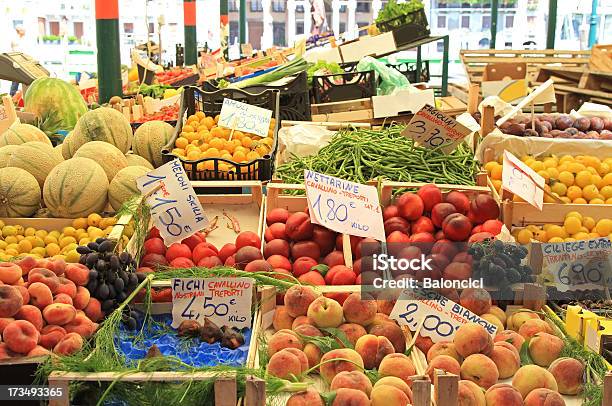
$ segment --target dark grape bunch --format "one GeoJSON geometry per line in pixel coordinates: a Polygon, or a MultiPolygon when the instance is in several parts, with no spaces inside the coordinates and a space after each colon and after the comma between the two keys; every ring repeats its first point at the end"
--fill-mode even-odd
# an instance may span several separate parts
{"type": "Polygon", "coordinates": [[[482,278],[486,287],[496,287],[500,289],[497,293],[500,299],[513,299],[513,295],[511,285],[517,283],[526,283],[534,281],[533,271],[529,266],[520,264],[527,255],[528,251],[524,246],[512,243],[505,243],[499,240],[486,240],[480,243],[473,243],[467,252],[473,256],[473,271],[472,278],[477,279],[482,278]]]}
{"type": "Polygon", "coordinates": [[[144,274],[135,273],[136,263],[128,252],[114,253],[115,242],[106,238],[97,238],[95,242],[91,242],[84,246],[77,247],[77,252],[81,254],[79,262],[90,268],[89,282],[86,286],[92,296],[100,301],[102,309],[107,315],[116,309],[145,278],[144,274]]]}

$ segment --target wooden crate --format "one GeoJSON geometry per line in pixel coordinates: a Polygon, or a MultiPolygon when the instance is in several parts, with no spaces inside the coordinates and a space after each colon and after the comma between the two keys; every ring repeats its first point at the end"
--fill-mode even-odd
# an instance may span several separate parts
{"type": "Polygon", "coordinates": [[[574,204],[544,203],[542,212],[528,203],[522,202],[515,202],[509,199],[502,200],[502,220],[508,229],[515,227],[524,227],[528,225],[536,225],[553,224],[562,225],[566,214],[575,210],[585,216],[593,217],[596,221],[603,218],[612,218],[612,205],[590,204],[574,204]]]}
{"type": "Polygon", "coordinates": [[[315,121],[333,121],[338,122],[351,121],[360,122],[372,120],[374,116],[372,108],[372,103],[370,98],[364,98],[355,100],[335,102],[315,104],[311,104],[312,120],[315,121]]]}
{"type": "Polygon", "coordinates": [[[612,72],[612,45],[594,45],[591,52],[591,57],[589,61],[589,68],[595,71],[612,72]]]}
{"type": "MultiPolygon", "coordinates": [[[[484,186],[468,186],[445,184],[435,184],[442,190],[443,196],[453,191],[464,192],[468,197],[473,197],[479,194],[487,194],[491,195],[491,189],[486,184],[486,173],[482,174],[483,173],[477,175],[477,183],[484,186]]],[[[420,187],[425,185],[425,183],[399,182],[387,181],[383,181],[380,194],[380,202],[383,207],[385,207],[391,204],[393,200],[393,193],[400,189],[417,189],[420,187]]]]}

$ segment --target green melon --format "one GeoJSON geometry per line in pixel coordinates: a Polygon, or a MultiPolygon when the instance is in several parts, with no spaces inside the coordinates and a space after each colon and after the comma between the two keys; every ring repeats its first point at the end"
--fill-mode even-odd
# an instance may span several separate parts
{"type": "Polygon", "coordinates": [[[57,152],[53,147],[44,143],[37,141],[31,141],[18,146],[18,148],[10,157],[7,164],[8,167],[17,167],[25,170],[34,176],[37,180],[41,188],[44,184],[46,177],[53,168],[63,161],[62,157],[57,152]]]}
{"type": "Polygon", "coordinates": [[[61,163],[51,170],[44,184],[43,191],[43,199],[48,209],[54,217],[74,218],[85,217],[92,213],[101,212],[106,207],[109,182],[103,168],[92,159],[79,157],[80,158],[72,158],[61,163]]]}
{"type": "Polygon", "coordinates": [[[0,137],[0,147],[8,145],[19,145],[31,141],[40,141],[52,146],[51,142],[45,133],[35,126],[28,124],[14,124],[5,131],[0,137]]]}
{"type": "Polygon", "coordinates": [[[28,112],[34,113],[39,121],[41,130],[50,135],[55,133],[59,130],[72,130],[78,119],[87,112],[87,106],[77,87],[65,81],[55,78],[46,77],[34,80],[27,88],[24,98],[24,109],[28,112]]]}
{"type": "Polygon", "coordinates": [[[154,121],[145,122],[141,126],[137,128],[134,134],[132,149],[134,153],[143,157],[149,161],[154,167],[158,167],[163,164],[162,155],[162,150],[168,143],[172,137],[174,129],[171,125],[163,121],[154,120],[154,121]]]}
{"type": "Polygon", "coordinates": [[[9,165],[8,164],[9,159],[13,153],[17,150],[19,146],[17,145],[6,145],[8,146],[0,147],[0,168],[3,168],[9,165]]]}
{"type": "Polygon", "coordinates": [[[79,157],[90,158],[99,164],[104,170],[107,176],[109,183],[120,170],[128,166],[127,160],[124,154],[119,149],[108,143],[100,141],[92,141],[85,144],[75,152],[74,157],[79,157]]]}
{"type": "MultiPolygon", "coordinates": [[[[101,141],[106,142],[115,146],[125,154],[131,148],[133,135],[130,124],[126,117],[118,111],[112,108],[101,107],[95,110],[89,111],[79,119],[71,135],[64,142],[68,141],[69,145],[68,154],[72,157],[81,146],[91,141],[101,141]]],[[[63,150],[65,156],[66,150],[63,150]]]]}
{"type": "Polygon", "coordinates": [[[147,160],[141,156],[131,153],[129,153],[125,155],[128,162],[128,166],[143,166],[148,168],[152,171],[154,169],[153,165],[147,160]]]}
{"type": "Polygon", "coordinates": [[[136,179],[140,178],[150,171],[149,168],[142,166],[129,166],[119,171],[110,184],[108,193],[109,201],[114,210],[116,211],[120,209],[122,205],[132,197],[141,194],[140,190],[137,188],[136,179]]]}
{"type": "Polygon", "coordinates": [[[41,190],[35,177],[23,169],[12,167],[0,168],[0,217],[28,217],[35,213],[40,207],[41,203],[41,190]]]}

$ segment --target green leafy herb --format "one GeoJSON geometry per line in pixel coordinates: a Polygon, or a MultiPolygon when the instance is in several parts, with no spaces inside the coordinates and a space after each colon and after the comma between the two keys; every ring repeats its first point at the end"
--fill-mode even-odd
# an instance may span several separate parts
{"type": "Polygon", "coordinates": [[[321,328],[321,331],[323,331],[333,337],[339,340],[343,345],[346,348],[354,349],[354,347],[346,335],[343,331],[337,328],[321,328]]]}
{"type": "Polygon", "coordinates": [[[530,340],[526,340],[522,345],[519,353],[521,361],[521,365],[529,365],[534,364],[529,352],[529,344],[530,340]]]}

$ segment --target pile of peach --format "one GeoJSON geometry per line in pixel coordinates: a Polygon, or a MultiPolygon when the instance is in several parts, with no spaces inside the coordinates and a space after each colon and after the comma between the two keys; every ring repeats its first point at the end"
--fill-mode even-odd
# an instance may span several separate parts
{"type": "MultiPolygon", "coordinates": [[[[284,296],[284,306],[277,307],[273,321],[276,332],[269,338],[267,350],[270,358],[267,368],[269,374],[281,378],[304,377],[310,369],[317,371],[336,393],[336,397],[332,405],[378,406],[407,405],[412,400],[411,378],[416,372],[415,366],[409,357],[403,354],[406,349],[405,337],[400,327],[385,314],[379,311],[379,303],[366,295],[365,301],[359,293],[350,294],[342,304],[333,299],[318,295],[308,286],[292,286],[284,296]],[[323,337],[327,328],[336,328],[345,334],[352,348],[336,348],[325,353],[307,337],[323,337]],[[381,379],[373,386],[362,370],[376,368],[381,379]]],[[[317,391],[310,390],[293,395],[286,405],[324,405],[317,391]]]]}
{"type": "Polygon", "coordinates": [[[96,322],[102,319],[103,315],[100,302],[92,297],[85,287],[89,279],[89,269],[80,264],[67,264],[61,259],[50,260],[27,257],[15,263],[0,262],[0,332],[2,339],[0,346],[0,360],[14,357],[47,355],[51,352],[63,355],[71,354],[81,349],[83,345],[83,340],[92,336],[98,327],[96,322]]]}

